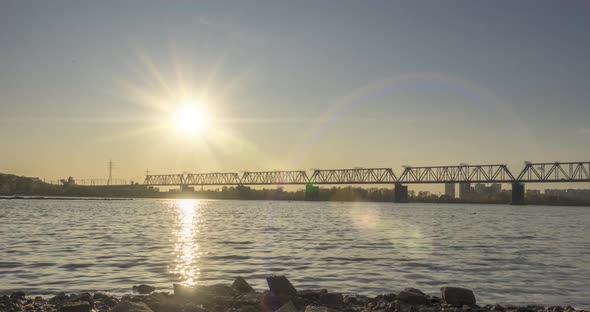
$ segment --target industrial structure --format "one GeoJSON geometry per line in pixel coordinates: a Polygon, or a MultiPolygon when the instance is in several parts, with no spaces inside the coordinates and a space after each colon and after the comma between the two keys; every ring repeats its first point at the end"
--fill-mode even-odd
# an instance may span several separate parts
{"type": "Polygon", "coordinates": [[[144,185],[151,186],[203,186],[234,185],[238,186],[251,185],[306,185],[306,200],[318,199],[319,185],[358,184],[393,184],[395,189],[394,202],[408,202],[407,184],[450,184],[459,183],[459,192],[460,198],[471,191],[471,183],[509,183],[512,187],[512,205],[524,204],[525,183],[586,182],[590,182],[590,162],[566,162],[538,163],[526,162],[524,167],[518,175],[514,175],[504,164],[484,165],[473,165],[463,164],[456,166],[427,166],[419,167],[405,166],[403,172],[397,176],[391,168],[318,169],[314,169],[310,176],[306,171],[257,171],[238,173],[190,173],[176,174],[146,175],[144,185]]]}

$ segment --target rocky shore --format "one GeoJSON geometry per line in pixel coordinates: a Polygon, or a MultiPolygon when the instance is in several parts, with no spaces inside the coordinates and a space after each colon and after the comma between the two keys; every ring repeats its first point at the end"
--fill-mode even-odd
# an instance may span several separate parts
{"type": "Polygon", "coordinates": [[[103,293],[59,294],[51,298],[35,297],[28,297],[22,292],[14,292],[9,296],[5,295],[0,297],[0,312],[15,312],[19,311],[56,312],[210,312],[234,311],[239,312],[361,312],[393,311],[398,312],[480,312],[488,311],[505,312],[575,312],[574,307],[520,306],[478,305],[474,293],[468,289],[456,287],[442,287],[438,295],[428,295],[417,289],[409,288],[399,292],[380,295],[373,298],[359,295],[345,295],[338,293],[331,293],[324,289],[316,290],[297,290],[285,276],[269,276],[265,278],[269,288],[261,292],[255,290],[240,276],[230,285],[223,284],[190,287],[174,284],[174,293],[157,292],[155,288],[147,285],[132,286],[135,295],[113,296],[103,293]]]}

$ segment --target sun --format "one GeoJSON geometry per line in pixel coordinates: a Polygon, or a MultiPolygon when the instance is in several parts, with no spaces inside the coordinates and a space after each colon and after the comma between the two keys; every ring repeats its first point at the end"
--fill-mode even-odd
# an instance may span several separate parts
{"type": "Polygon", "coordinates": [[[202,133],[207,130],[210,124],[210,117],[206,111],[193,104],[184,104],[178,106],[172,117],[173,128],[174,127],[180,135],[193,135],[197,134],[202,133]]]}

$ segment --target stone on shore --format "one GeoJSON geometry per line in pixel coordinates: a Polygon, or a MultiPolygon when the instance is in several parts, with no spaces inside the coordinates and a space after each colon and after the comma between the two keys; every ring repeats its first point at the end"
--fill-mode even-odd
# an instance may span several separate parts
{"type": "Polygon", "coordinates": [[[405,288],[404,291],[412,292],[415,293],[419,294],[423,296],[425,296],[427,295],[420,290],[415,288],[405,288]]]}
{"type": "Polygon", "coordinates": [[[305,310],[305,312],[340,312],[340,310],[336,310],[328,307],[312,306],[307,306],[305,310]]]}
{"type": "Polygon", "coordinates": [[[20,291],[15,291],[17,292],[13,292],[10,296],[11,299],[24,299],[26,298],[26,294],[24,292],[20,291]]]}
{"type": "Polygon", "coordinates": [[[111,311],[112,312],[153,312],[145,303],[141,302],[122,301],[114,307],[111,311]]]}
{"type": "Polygon", "coordinates": [[[319,299],[321,304],[333,307],[337,307],[342,306],[344,302],[343,295],[339,293],[324,293],[320,295],[319,299]]]}
{"type": "Polygon", "coordinates": [[[412,289],[407,289],[403,291],[402,291],[397,294],[397,299],[398,299],[403,302],[412,305],[429,305],[430,301],[421,291],[412,289]]]}
{"type": "Polygon", "coordinates": [[[294,305],[292,301],[289,301],[289,302],[282,306],[276,311],[274,312],[300,312],[298,308],[294,305]]]}
{"type": "Polygon", "coordinates": [[[60,293],[59,293],[50,299],[48,300],[52,303],[58,304],[62,304],[70,301],[70,297],[64,293],[62,292],[60,293]]]}
{"type": "Polygon", "coordinates": [[[441,293],[442,301],[445,303],[458,306],[467,305],[472,306],[476,304],[476,299],[472,291],[468,289],[457,287],[441,287],[441,293]]]}
{"type": "Polygon", "coordinates": [[[89,312],[91,311],[91,307],[89,303],[85,301],[75,301],[64,304],[61,308],[59,312],[89,312]]]}
{"type": "Polygon", "coordinates": [[[297,292],[295,288],[284,275],[273,275],[265,277],[270,290],[273,294],[277,295],[296,296],[297,292]]]}
{"type": "Polygon", "coordinates": [[[186,286],[179,284],[173,284],[173,291],[175,296],[182,298],[188,298],[194,296],[198,293],[197,289],[194,287],[186,286]]]}
{"type": "Polygon", "coordinates": [[[244,293],[253,292],[254,290],[250,284],[242,277],[237,277],[233,283],[232,286],[233,290],[234,289],[239,293],[244,293]]]}
{"type": "Polygon", "coordinates": [[[143,284],[140,284],[140,285],[132,287],[133,291],[138,293],[141,294],[149,294],[156,290],[156,288],[155,287],[143,284]]]}

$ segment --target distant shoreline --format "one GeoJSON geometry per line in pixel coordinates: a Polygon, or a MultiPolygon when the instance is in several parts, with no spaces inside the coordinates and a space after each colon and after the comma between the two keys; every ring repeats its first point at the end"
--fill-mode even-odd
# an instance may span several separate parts
{"type": "Polygon", "coordinates": [[[35,196],[0,196],[0,200],[69,200],[92,201],[99,201],[97,200],[106,201],[118,201],[133,200],[133,198],[117,198],[95,197],[57,197],[35,196]]]}
{"type": "MultiPolygon", "coordinates": [[[[138,184],[102,186],[89,186],[77,185],[73,178],[63,181],[63,185],[48,184],[38,179],[0,173],[0,199],[9,200],[128,200],[135,198],[174,199],[184,198],[226,200],[270,200],[293,201],[305,201],[307,197],[305,189],[293,190],[285,190],[280,187],[272,189],[259,189],[241,185],[235,186],[223,186],[217,189],[196,190],[192,187],[183,188],[179,191],[161,191],[157,188],[138,184]]],[[[395,190],[391,188],[382,187],[367,188],[348,186],[342,187],[321,187],[314,196],[313,201],[354,202],[380,202],[389,203],[393,202],[395,190]]],[[[510,190],[503,190],[497,193],[483,194],[470,194],[465,198],[456,198],[444,195],[435,194],[425,191],[409,191],[408,203],[466,204],[509,204],[512,200],[510,190]]],[[[526,194],[525,199],[525,204],[551,206],[579,206],[590,207],[590,199],[577,199],[541,194],[526,194]]]]}
{"type": "MultiPolygon", "coordinates": [[[[158,196],[132,197],[125,197],[89,196],[85,197],[73,196],[61,196],[57,197],[49,196],[20,195],[8,196],[0,196],[0,200],[53,200],[76,201],[130,201],[138,199],[186,199],[209,200],[232,200],[255,201],[265,201],[308,202],[324,202],[355,203],[395,203],[392,201],[375,201],[359,199],[357,200],[326,200],[306,201],[302,199],[258,198],[218,198],[194,196],[181,196],[190,194],[172,194],[163,192],[158,196]]],[[[482,205],[511,205],[508,203],[493,201],[465,201],[458,199],[450,201],[446,200],[432,201],[414,200],[416,201],[409,200],[408,204],[416,203],[425,204],[459,204],[482,205]]],[[[523,205],[545,206],[557,206],[580,207],[590,207],[590,204],[584,203],[548,203],[528,202],[523,205]]],[[[407,203],[398,203],[402,205],[407,203]]]]}

